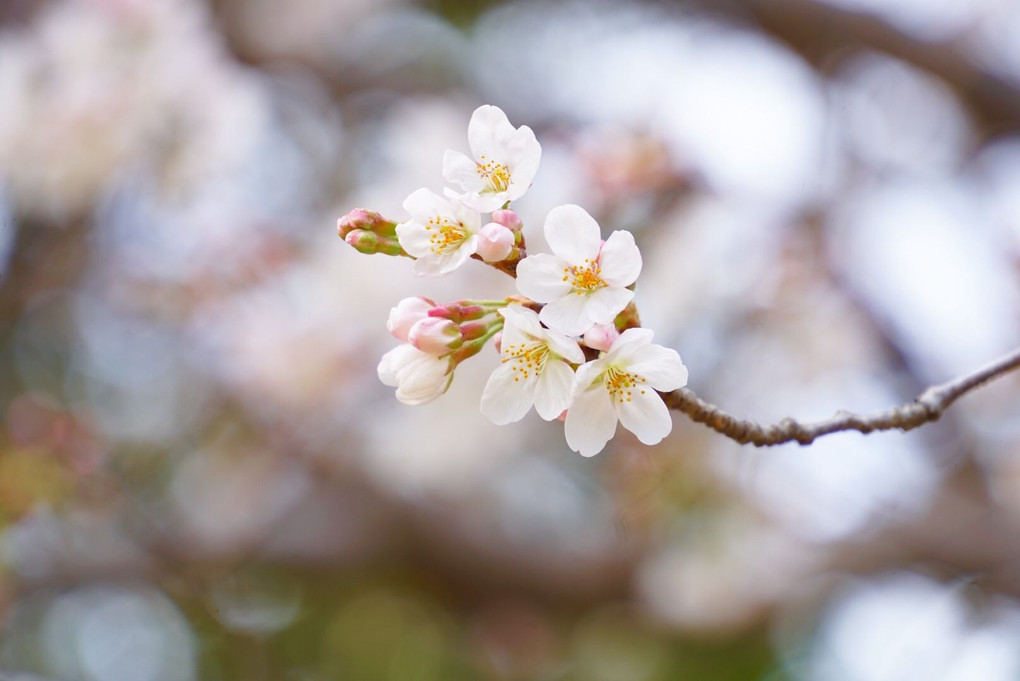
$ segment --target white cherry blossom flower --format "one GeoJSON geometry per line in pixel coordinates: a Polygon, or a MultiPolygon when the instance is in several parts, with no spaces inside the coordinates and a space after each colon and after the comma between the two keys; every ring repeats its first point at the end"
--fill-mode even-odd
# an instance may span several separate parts
{"type": "Polygon", "coordinates": [[[416,258],[414,266],[417,275],[427,277],[441,276],[450,273],[466,261],[477,249],[481,222],[479,213],[456,200],[440,196],[423,187],[406,198],[403,205],[411,216],[409,220],[398,225],[396,231],[400,245],[407,253],[416,258]]]}
{"type": "Polygon", "coordinates": [[[463,202],[481,212],[489,212],[500,208],[506,203],[521,197],[530,186],[537,171],[541,156],[541,147],[531,129],[526,126],[514,128],[503,111],[496,106],[484,105],[475,110],[468,125],[468,141],[474,159],[453,150],[446,151],[443,163],[443,178],[464,192],[460,197],[463,202]]]}
{"type": "Polygon", "coordinates": [[[585,456],[592,456],[600,452],[615,433],[618,420],[642,442],[649,445],[658,443],[671,431],[672,421],[667,407],[656,391],[671,391],[687,385],[688,372],[676,351],[651,343],[653,331],[634,327],[625,331],[601,357],[578,368],[574,382],[574,397],[565,420],[565,435],[569,447],[585,456]]]}
{"type": "Polygon", "coordinates": [[[377,369],[379,380],[386,385],[396,387],[396,396],[399,401],[410,406],[417,406],[430,402],[444,393],[452,382],[453,374],[450,357],[439,357],[421,351],[409,344],[402,344],[383,355],[377,369]]]}
{"type": "Polygon", "coordinates": [[[554,254],[532,255],[522,260],[517,267],[517,287],[520,293],[537,302],[546,304],[540,314],[540,320],[549,327],[568,335],[582,335],[596,324],[611,324],[616,316],[631,302],[634,293],[626,287],[635,282],[642,268],[641,256],[632,235],[625,231],[614,231],[605,242],[601,241],[599,225],[582,207],[569,204],[554,208],[548,214],[544,227],[545,237],[554,254]]]}
{"type": "Polygon", "coordinates": [[[538,315],[529,309],[518,306],[509,306],[500,310],[505,320],[501,344],[501,364],[490,377],[484,389],[481,402],[481,411],[496,424],[502,425],[520,420],[533,405],[540,416],[546,420],[556,419],[571,403],[574,372],[569,363],[579,364],[584,361],[584,355],[577,342],[541,326],[538,315]]]}

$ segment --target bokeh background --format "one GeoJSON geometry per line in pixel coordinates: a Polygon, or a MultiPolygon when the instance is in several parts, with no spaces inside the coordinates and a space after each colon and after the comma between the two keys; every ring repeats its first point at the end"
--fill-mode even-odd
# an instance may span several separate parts
{"type": "Polygon", "coordinates": [[[466,150],[466,123],[475,106],[491,102],[536,131],[545,155],[533,188],[516,206],[535,250],[546,211],[560,203],[581,203],[609,230],[632,229],[646,258],[636,302],[659,343],[679,349],[697,393],[741,416],[764,420],[888,408],[1017,346],[1020,335],[1020,9],[1015,0],[678,0],[674,2],[433,0],[3,0],[0,4],[0,671],[3,680],[105,681],[534,680],[1005,681],[1020,678],[1020,381],[1010,376],[964,398],[939,422],[908,434],[834,434],[809,447],[743,448],[675,414],[673,435],[649,449],[623,430],[598,458],[584,459],[566,449],[561,426],[534,417],[500,429],[478,413],[480,390],[498,358],[491,350],[463,365],[445,397],[420,409],[401,406],[375,376],[377,359],[396,343],[383,328],[390,306],[409,294],[448,300],[513,294],[512,280],[475,262],[443,280],[415,280],[405,259],[358,255],[334,235],[336,217],[362,206],[401,220],[403,197],[422,186],[440,189],[443,150],[466,150]]]}

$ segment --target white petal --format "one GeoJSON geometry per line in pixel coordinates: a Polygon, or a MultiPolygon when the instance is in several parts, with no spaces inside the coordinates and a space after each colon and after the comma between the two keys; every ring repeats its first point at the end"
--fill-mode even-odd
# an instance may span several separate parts
{"type": "Polygon", "coordinates": [[[437,215],[451,215],[451,206],[448,200],[426,188],[421,188],[408,196],[403,203],[404,209],[413,217],[418,220],[425,221],[437,215]]]}
{"type": "Polygon", "coordinates": [[[629,364],[631,358],[635,357],[641,348],[650,344],[654,335],[652,329],[638,328],[632,328],[624,331],[614,343],[605,358],[607,362],[623,362],[629,364]]]}
{"type": "Polygon", "coordinates": [[[476,159],[480,161],[484,155],[489,160],[504,161],[506,140],[512,137],[515,131],[504,112],[497,107],[490,105],[484,105],[474,111],[469,122],[468,131],[468,139],[471,150],[476,159]]]}
{"type": "Polygon", "coordinates": [[[479,237],[473,234],[463,243],[461,247],[453,251],[439,254],[430,253],[417,259],[414,264],[415,274],[420,277],[437,277],[446,275],[458,268],[469,259],[475,248],[479,237]]]}
{"type": "Polygon", "coordinates": [[[586,259],[594,261],[598,256],[601,240],[600,228],[595,220],[581,207],[571,204],[554,207],[548,214],[544,226],[544,233],[549,246],[556,255],[574,265],[582,264],[586,259]]]}
{"type": "Polygon", "coordinates": [[[581,335],[595,324],[587,314],[587,297],[582,295],[569,294],[552,301],[545,305],[539,314],[541,321],[551,328],[564,334],[572,336],[581,335]]]}
{"type": "Polygon", "coordinates": [[[444,155],[443,162],[443,174],[444,180],[458,187],[463,191],[470,192],[477,192],[485,188],[485,182],[477,172],[477,163],[463,153],[451,150],[447,150],[444,155]]]}
{"type": "Polygon", "coordinates": [[[652,390],[648,388],[643,391],[635,390],[632,400],[616,403],[615,407],[622,425],[635,434],[642,443],[649,445],[657,444],[672,430],[672,421],[668,410],[662,399],[652,390]]]}
{"type": "Polygon", "coordinates": [[[506,202],[512,199],[507,192],[491,193],[488,192],[484,193],[466,193],[460,196],[460,201],[471,209],[482,213],[495,211],[502,208],[506,202]]]}
{"type": "Polygon", "coordinates": [[[542,337],[551,351],[556,354],[576,364],[580,364],[584,362],[584,355],[583,351],[577,342],[561,333],[551,329],[541,329],[542,337]]]}
{"type": "Polygon", "coordinates": [[[614,231],[606,241],[602,248],[600,257],[601,273],[602,278],[610,285],[626,287],[635,282],[642,270],[642,259],[638,248],[631,233],[626,231],[614,231]]]}
{"type": "Polygon", "coordinates": [[[634,292],[625,288],[613,287],[606,287],[597,290],[588,296],[587,311],[590,318],[598,324],[611,324],[619,313],[623,311],[634,296],[634,292]]]}
{"type": "Polygon", "coordinates": [[[581,393],[575,397],[565,419],[565,435],[568,445],[572,450],[589,457],[599,453],[615,433],[618,418],[607,391],[599,387],[581,393]]]}
{"type": "Polygon", "coordinates": [[[479,211],[458,200],[451,202],[452,215],[464,228],[470,234],[476,234],[480,232],[481,222],[479,211]]]}
{"type": "Polygon", "coordinates": [[[530,338],[544,338],[545,331],[541,326],[537,313],[520,305],[510,305],[499,310],[506,321],[504,328],[504,344],[511,331],[521,333],[530,338]]]}
{"type": "Polygon", "coordinates": [[[537,413],[545,420],[550,421],[555,419],[570,406],[572,399],[572,389],[574,377],[574,372],[565,362],[558,360],[551,360],[546,363],[544,370],[538,378],[534,398],[534,402],[537,413]]]}
{"type": "Polygon", "coordinates": [[[483,391],[480,408],[482,413],[499,426],[518,421],[524,416],[533,404],[537,380],[533,378],[529,380],[521,378],[519,371],[514,371],[512,363],[505,363],[498,367],[490,376],[483,391]]]}
{"type": "Polygon", "coordinates": [[[432,254],[430,237],[428,232],[423,224],[414,220],[397,224],[396,230],[398,241],[403,249],[408,253],[416,258],[421,258],[432,254]]]}
{"type": "Polygon", "coordinates": [[[525,258],[518,263],[517,271],[516,286],[521,294],[539,303],[547,303],[567,294],[572,288],[570,283],[563,281],[564,269],[569,266],[563,259],[549,254],[537,254],[525,258]]]}
{"type": "Polygon", "coordinates": [[[595,385],[596,381],[601,382],[601,376],[606,366],[605,356],[582,365],[576,370],[573,391],[575,396],[587,390],[591,389],[595,385]]]}
{"type": "Polygon", "coordinates": [[[632,359],[629,363],[627,370],[643,377],[653,389],[667,392],[686,386],[688,378],[688,370],[683,364],[678,353],[673,349],[653,344],[642,348],[634,354],[632,359]]]}
{"type": "Polygon", "coordinates": [[[380,359],[377,369],[377,374],[381,382],[385,385],[393,387],[397,386],[397,370],[405,365],[413,358],[414,348],[408,344],[405,343],[394,348],[383,355],[380,359]]]}

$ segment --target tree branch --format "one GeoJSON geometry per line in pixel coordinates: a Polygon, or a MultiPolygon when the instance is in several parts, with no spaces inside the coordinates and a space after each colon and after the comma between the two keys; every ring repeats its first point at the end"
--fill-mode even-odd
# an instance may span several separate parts
{"type": "Polygon", "coordinates": [[[776,424],[765,425],[752,421],[739,419],[699,398],[692,390],[682,389],[663,395],[667,406],[685,414],[694,421],[705,425],[739,443],[750,443],[760,447],[777,445],[795,441],[803,445],[809,444],[819,437],[840,431],[858,431],[865,434],[873,431],[897,429],[907,431],[940,418],[946,409],[962,396],[988,382],[1020,368],[1020,347],[973,372],[940,385],[930,387],[912,402],[890,410],[863,415],[841,410],[826,420],[805,424],[788,417],[776,424]]]}

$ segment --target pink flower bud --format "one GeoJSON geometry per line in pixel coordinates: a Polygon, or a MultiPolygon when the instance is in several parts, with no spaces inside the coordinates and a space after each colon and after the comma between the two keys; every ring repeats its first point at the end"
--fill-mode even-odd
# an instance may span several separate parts
{"type": "Polygon", "coordinates": [[[385,219],[377,212],[364,209],[355,209],[338,219],[337,226],[338,235],[342,238],[346,238],[349,233],[354,230],[362,230],[385,236],[395,236],[395,224],[385,219]]]}
{"type": "Polygon", "coordinates": [[[410,297],[402,300],[391,310],[387,322],[387,330],[400,341],[409,342],[409,331],[415,323],[427,317],[430,309],[435,306],[434,301],[423,297],[410,297]]]}
{"type": "Polygon", "coordinates": [[[613,324],[596,324],[584,334],[583,338],[584,344],[590,348],[602,351],[608,351],[620,334],[613,324]]]}
{"type": "Polygon", "coordinates": [[[442,356],[459,347],[464,340],[458,325],[447,319],[432,317],[425,317],[412,325],[408,334],[408,340],[414,347],[423,352],[436,356],[442,356]]]}
{"type": "Polygon", "coordinates": [[[520,232],[523,226],[518,214],[514,210],[508,209],[500,209],[492,212],[491,216],[492,222],[504,226],[512,232],[520,232]]]}
{"type": "Polygon", "coordinates": [[[507,258],[513,249],[514,241],[514,235],[508,228],[495,222],[491,222],[482,227],[479,234],[480,238],[475,252],[487,263],[499,262],[507,258]]]}
{"type": "Polygon", "coordinates": [[[501,354],[502,338],[502,332],[498,332],[493,336],[493,340],[494,348],[497,353],[501,354]]]}

